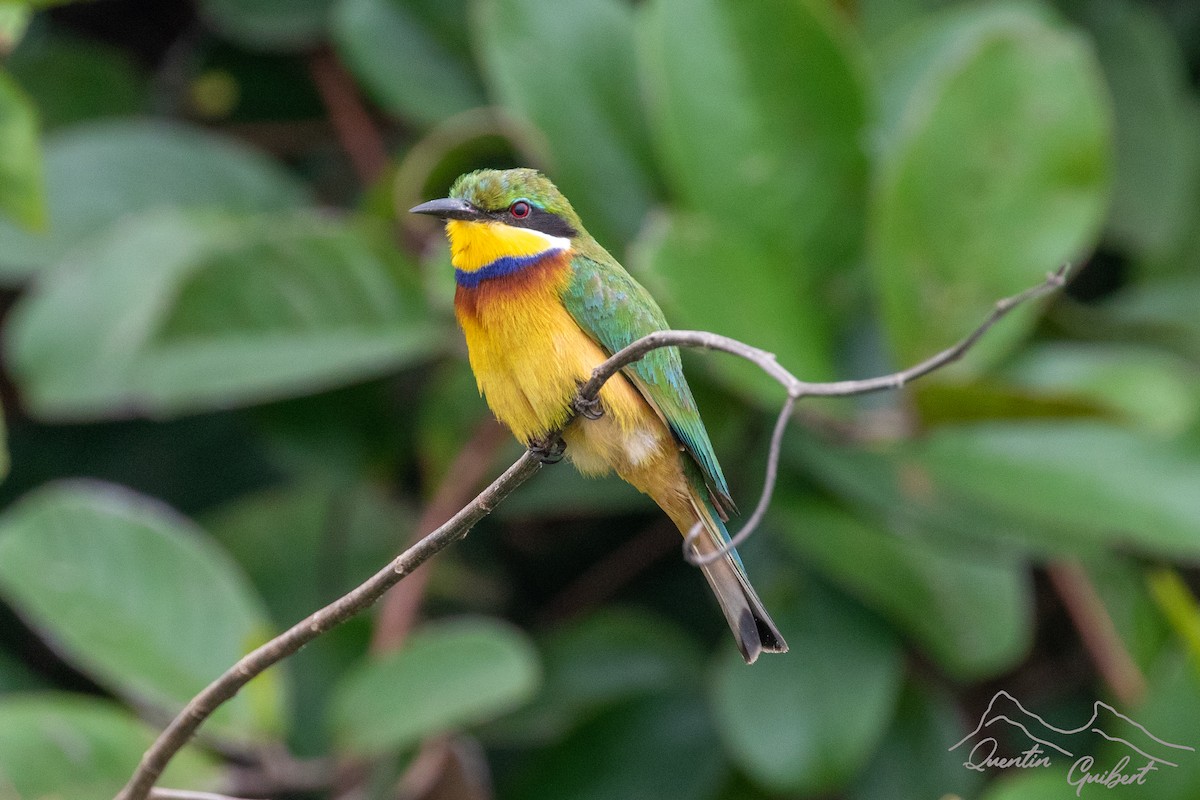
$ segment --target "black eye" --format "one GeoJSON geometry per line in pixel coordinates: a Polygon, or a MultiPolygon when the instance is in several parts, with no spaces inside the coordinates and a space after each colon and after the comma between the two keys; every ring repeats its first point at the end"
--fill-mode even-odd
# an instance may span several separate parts
{"type": "Polygon", "coordinates": [[[509,211],[512,217],[519,219],[523,219],[529,216],[531,211],[531,207],[529,203],[523,200],[518,200],[511,204],[509,211]]]}

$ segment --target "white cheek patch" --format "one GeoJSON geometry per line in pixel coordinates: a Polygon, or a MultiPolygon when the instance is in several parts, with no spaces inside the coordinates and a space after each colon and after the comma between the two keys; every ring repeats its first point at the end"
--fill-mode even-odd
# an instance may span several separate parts
{"type": "Polygon", "coordinates": [[[548,246],[546,251],[553,250],[565,250],[570,249],[571,243],[569,239],[562,237],[556,236],[537,230],[530,228],[519,228],[523,232],[535,235],[546,242],[548,246]]]}

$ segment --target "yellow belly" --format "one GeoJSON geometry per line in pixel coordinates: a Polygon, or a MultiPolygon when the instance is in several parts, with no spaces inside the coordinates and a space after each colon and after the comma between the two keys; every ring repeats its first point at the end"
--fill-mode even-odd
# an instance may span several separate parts
{"type": "MultiPolygon", "coordinates": [[[[578,387],[608,355],[575,323],[552,286],[526,293],[515,303],[508,298],[477,307],[474,314],[458,314],[467,342],[470,362],[480,390],[496,417],[527,445],[565,422],[578,387]]],[[[599,474],[611,469],[665,506],[674,506],[675,487],[685,486],[679,462],[679,449],[665,423],[626,377],[618,375],[606,383],[599,394],[604,413],[598,421],[578,417],[564,432],[568,457],[586,474],[599,474]]]]}

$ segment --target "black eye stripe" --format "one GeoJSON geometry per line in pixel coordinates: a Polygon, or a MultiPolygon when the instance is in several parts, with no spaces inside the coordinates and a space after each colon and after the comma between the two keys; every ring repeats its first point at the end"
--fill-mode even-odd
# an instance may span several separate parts
{"type": "Polygon", "coordinates": [[[530,212],[524,218],[517,218],[511,215],[508,207],[488,215],[494,219],[514,227],[521,227],[539,231],[546,234],[565,238],[572,238],[578,234],[577,230],[562,218],[530,203],[530,212]]]}

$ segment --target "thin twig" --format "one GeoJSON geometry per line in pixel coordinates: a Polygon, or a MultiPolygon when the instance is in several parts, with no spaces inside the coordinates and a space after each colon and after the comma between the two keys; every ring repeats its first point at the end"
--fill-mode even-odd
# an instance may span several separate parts
{"type": "MultiPolygon", "coordinates": [[[[168,763],[216,708],[234,696],[251,679],[329,629],[341,623],[373,604],[391,587],[450,544],[464,537],[472,527],[518,486],[539,470],[542,458],[529,449],[495,481],[450,519],[355,589],[248,654],[193,698],[165,729],[149,749],[116,800],[145,800],[168,763]]],[[[699,331],[663,331],[649,334],[616,353],[595,369],[590,379],[580,386],[573,407],[586,407],[596,399],[603,384],[627,366],[658,347],[689,346],[730,352],[756,364],[788,389],[789,406],[802,396],[847,396],[900,387],[961,357],[983,334],[1014,307],[1064,284],[1065,266],[1041,284],[1011,298],[1000,301],[983,324],[955,346],[907,370],[879,378],[821,384],[802,382],[777,363],[775,355],[727,337],[699,331]]],[[[782,413],[773,437],[770,464],[776,464],[786,419],[782,413]]],[[[775,479],[769,472],[759,504],[750,522],[758,523],[759,512],[770,499],[775,479]]],[[[548,435],[546,442],[561,441],[562,428],[548,435]]],[[[741,541],[749,533],[743,528],[736,540],[741,541]]],[[[563,429],[575,419],[573,414],[563,423],[563,429]]]]}
{"type": "Polygon", "coordinates": [[[783,437],[794,410],[797,399],[789,394],[777,418],[770,443],[768,459],[763,487],[756,508],[739,532],[720,548],[702,555],[693,544],[702,527],[700,523],[693,525],[684,540],[683,555],[687,561],[695,566],[702,566],[713,562],[725,556],[749,537],[761,523],[769,508],[776,483],[783,437]]]}

